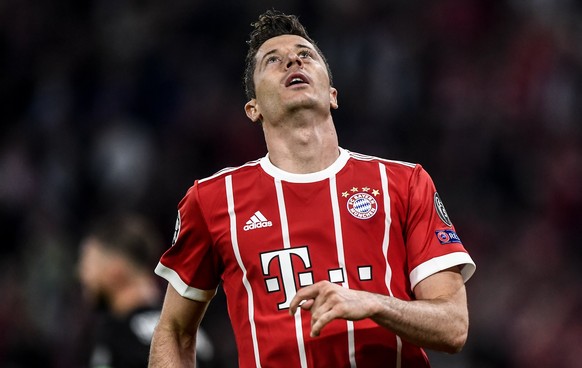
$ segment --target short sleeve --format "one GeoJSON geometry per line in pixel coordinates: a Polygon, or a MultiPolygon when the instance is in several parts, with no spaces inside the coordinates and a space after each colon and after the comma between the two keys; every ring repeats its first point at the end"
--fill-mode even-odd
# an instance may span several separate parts
{"type": "Polygon", "coordinates": [[[421,281],[431,275],[451,267],[459,266],[464,280],[467,281],[475,271],[476,265],[465,248],[448,214],[431,178],[421,165],[416,165],[410,180],[409,193],[408,215],[405,230],[406,247],[408,259],[409,275],[412,290],[421,281]]]}
{"type": "Polygon", "coordinates": [[[209,301],[215,295],[220,280],[213,252],[213,241],[202,212],[199,200],[197,183],[195,183],[180,202],[178,206],[178,214],[173,242],[172,246],[163,254],[155,270],[156,274],[166,279],[176,290],[179,294],[187,298],[198,301],[209,301]]]}

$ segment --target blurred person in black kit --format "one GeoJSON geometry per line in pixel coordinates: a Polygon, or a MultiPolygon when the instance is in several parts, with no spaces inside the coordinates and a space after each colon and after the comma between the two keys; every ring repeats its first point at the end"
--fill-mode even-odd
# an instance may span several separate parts
{"type": "MultiPolygon", "coordinates": [[[[163,243],[159,234],[148,220],[141,216],[126,214],[105,219],[96,223],[85,236],[81,242],[78,270],[84,296],[97,313],[90,344],[90,349],[87,366],[94,368],[137,368],[147,367],[150,344],[154,329],[159,319],[161,308],[161,292],[151,268],[156,264],[163,243]]],[[[197,359],[200,367],[213,367],[213,347],[203,330],[198,336],[197,359]]]]}

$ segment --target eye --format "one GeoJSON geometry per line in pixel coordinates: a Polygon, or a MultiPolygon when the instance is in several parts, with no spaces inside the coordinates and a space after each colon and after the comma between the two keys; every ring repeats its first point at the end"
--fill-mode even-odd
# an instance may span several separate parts
{"type": "Polygon", "coordinates": [[[269,56],[266,60],[266,64],[269,64],[277,62],[280,60],[279,56],[273,55],[271,56],[269,56]]]}
{"type": "Polygon", "coordinates": [[[311,56],[311,51],[309,50],[303,50],[299,52],[298,55],[301,58],[310,58],[311,56]]]}

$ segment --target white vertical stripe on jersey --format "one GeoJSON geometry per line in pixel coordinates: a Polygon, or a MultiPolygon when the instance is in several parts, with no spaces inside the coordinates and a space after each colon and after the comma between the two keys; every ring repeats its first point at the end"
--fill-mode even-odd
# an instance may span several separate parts
{"type": "MultiPolygon", "coordinates": [[[[284,248],[287,249],[291,247],[286,209],[281,179],[275,179],[275,185],[280,217],[282,233],[283,243],[284,248]]],[[[308,368],[303,335],[302,322],[302,309],[298,307],[298,312],[294,314],[295,321],[296,337],[298,346],[300,362],[302,368],[308,368]]],[[[295,283],[294,279],[289,282],[295,283]]]]}
{"type": "Polygon", "coordinates": [[[254,321],[254,301],[252,289],[247,277],[247,272],[240,255],[240,250],[238,244],[236,220],[232,182],[232,175],[225,176],[225,183],[228,211],[230,222],[231,241],[234,253],[239,266],[243,272],[242,281],[248,295],[248,305],[249,325],[250,323],[254,355],[257,368],[261,367],[257,336],[256,333],[256,327],[254,321]]]}
{"type": "MultiPolygon", "coordinates": [[[[391,288],[391,282],[392,272],[388,260],[388,254],[391,220],[391,213],[390,198],[388,186],[388,179],[386,170],[386,166],[379,162],[379,168],[382,187],[382,191],[384,195],[385,228],[383,243],[383,253],[386,264],[385,282],[390,296],[394,296],[391,288]]],[[[401,353],[402,343],[400,337],[396,334],[397,352],[396,368],[401,368],[401,353]]]]}
{"type": "MultiPolygon", "coordinates": [[[[336,177],[334,176],[329,179],[330,183],[330,191],[334,224],[335,235],[338,259],[339,266],[344,274],[344,281],[341,285],[349,290],[349,284],[346,270],[344,249],[341,222],[341,218],[336,183],[336,177]]],[[[347,325],[348,347],[350,365],[352,368],[356,368],[355,351],[354,322],[347,320],[347,325]]]]}

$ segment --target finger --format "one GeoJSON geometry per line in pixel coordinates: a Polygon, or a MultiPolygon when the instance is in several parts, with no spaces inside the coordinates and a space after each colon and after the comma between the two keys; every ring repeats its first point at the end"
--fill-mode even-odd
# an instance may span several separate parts
{"type": "Polygon", "coordinates": [[[322,330],[328,323],[337,318],[335,311],[332,309],[330,309],[324,313],[323,313],[316,318],[312,315],[312,323],[310,335],[311,337],[315,337],[319,336],[322,330]]]}
{"type": "Polygon", "coordinates": [[[331,300],[324,300],[320,297],[314,301],[310,309],[311,315],[311,331],[310,335],[313,337],[318,336],[325,325],[327,325],[334,317],[335,312],[331,311],[334,309],[334,304],[329,301],[331,300]]]}
{"type": "Polygon", "coordinates": [[[297,292],[293,298],[290,303],[289,310],[290,314],[293,315],[295,314],[297,309],[300,305],[300,303],[306,303],[303,301],[311,300],[315,299],[319,293],[319,289],[317,285],[318,284],[314,284],[301,289],[297,292]]]}
{"type": "Polygon", "coordinates": [[[311,310],[311,309],[314,304],[315,300],[313,299],[310,299],[306,300],[302,300],[299,305],[299,307],[305,310],[311,310]]]}
{"type": "MultiPolygon", "coordinates": [[[[310,310],[312,306],[314,303],[314,299],[304,300],[306,299],[304,299],[299,302],[298,307],[305,310],[310,310]]],[[[296,309],[298,308],[293,308],[293,310],[290,306],[290,314],[292,315],[296,313],[296,309]]]]}

